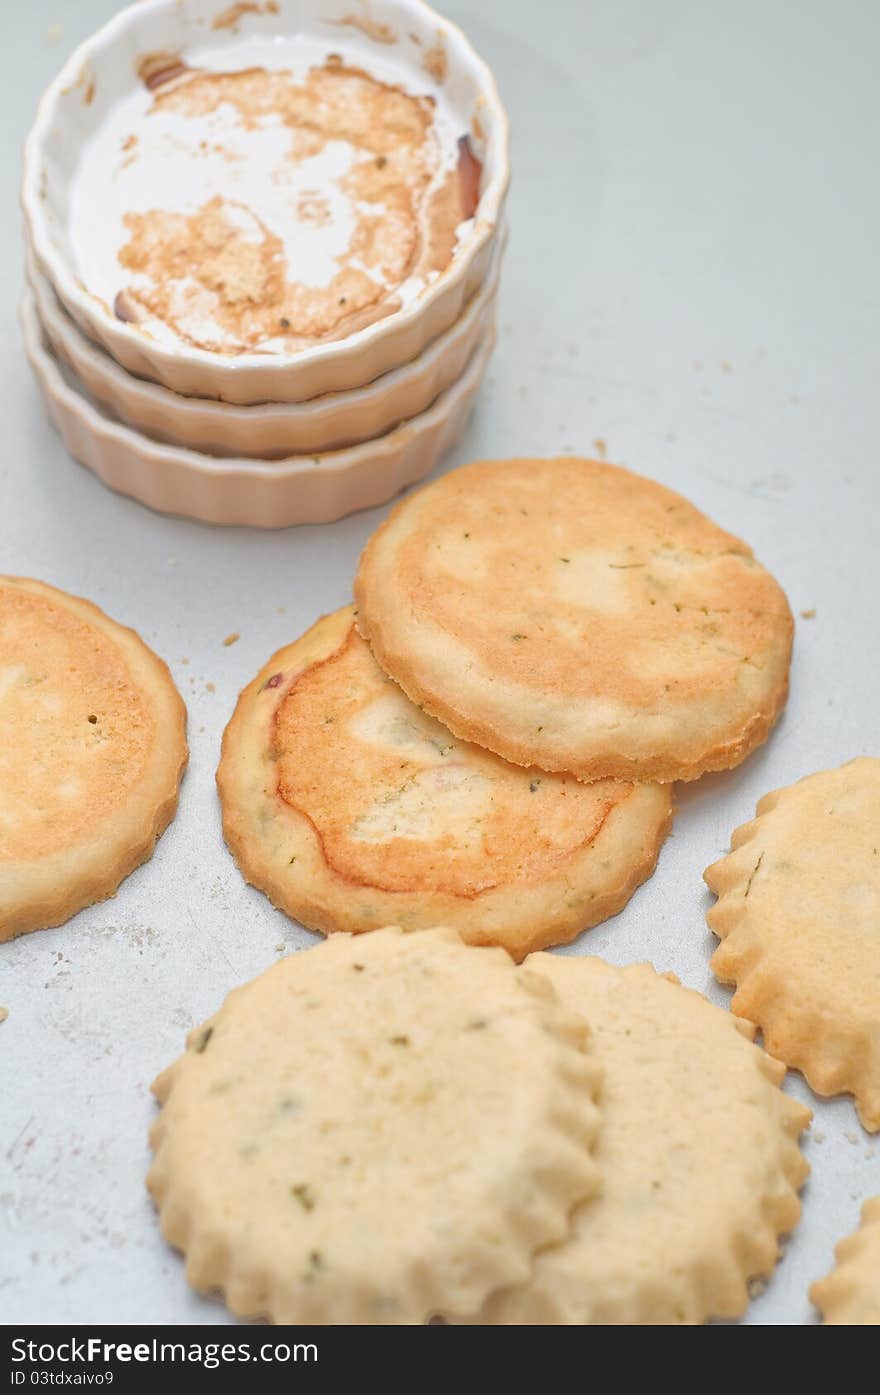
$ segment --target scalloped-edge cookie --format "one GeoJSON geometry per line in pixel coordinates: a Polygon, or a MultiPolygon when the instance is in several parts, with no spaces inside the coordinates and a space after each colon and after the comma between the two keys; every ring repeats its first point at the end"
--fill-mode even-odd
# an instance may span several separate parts
{"type": "Polygon", "coordinates": [[[590,1153],[597,1131],[599,1070],[585,1049],[588,1026],[560,1004],[548,979],[515,966],[502,949],[467,947],[451,928],[403,933],[389,927],[361,937],[338,935],[285,959],[229,996],[217,1014],[189,1036],[187,1053],[159,1077],[153,1088],[163,1106],[151,1133],[156,1155],[148,1179],[166,1238],[186,1255],[187,1279],[199,1290],[221,1289],[233,1313],[285,1323],[421,1323],[436,1314],[476,1310],[493,1289],[526,1278],[535,1249],[567,1233],[571,1208],[597,1188],[600,1176],[590,1153]]]}
{"type": "Polygon", "coordinates": [[[363,551],[355,587],[359,626],[381,665],[410,696],[461,738],[483,745],[516,764],[572,773],[582,779],[687,780],[736,765],[764,740],[786,701],[794,621],[785,594],[744,542],[723,531],[681,496],[621,467],[585,458],[483,460],[452,471],[398,503],[363,551]]]}
{"type": "Polygon", "coordinates": [[[755,819],[736,829],[731,839],[732,852],[705,870],[705,881],[719,899],[706,916],[712,931],[722,939],[710,962],[718,980],[736,987],[731,1010],[760,1025],[768,1051],[802,1073],[814,1091],[823,1096],[852,1092],[862,1125],[871,1132],[880,1129],[880,759],[862,757],[835,769],[808,776],[759,800],[755,819]]]}
{"type": "Polygon", "coordinates": [[[34,930],[57,926],[87,906],[113,895],[124,878],[151,856],[156,842],[176,811],[181,776],[187,760],[186,710],[165,663],[131,630],[115,622],[93,604],[35,580],[0,575],[0,942],[34,930]]]}
{"type": "Polygon", "coordinates": [[[809,1169],[797,1143],[811,1112],[780,1090],[785,1068],[752,1043],[753,1028],[644,963],[617,968],[594,957],[531,956],[524,967],[548,976],[564,1005],[591,1022],[591,1051],[602,1067],[602,1124],[595,1157],[604,1178],[599,1194],[574,1210],[571,1235],[537,1255],[529,1283],[492,1296],[478,1320],[495,1324],[690,1324],[742,1315],[748,1305],[750,1280],[771,1272],[779,1256],[779,1237],[792,1229],[801,1214],[798,1191],[809,1169]]]}
{"type": "Polygon", "coordinates": [[[839,1242],[835,1249],[835,1267],[828,1275],[811,1286],[810,1298],[821,1313],[825,1325],[880,1325],[880,1195],[864,1202],[859,1228],[839,1242]]]}
{"type": "Polygon", "coordinates": [[[440,924],[454,926],[470,944],[501,944],[518,960],[532,950],[564,942],[619,911],[653,869],[672,817],[669,786],[604,781],[593,784],[514,766],[481,748],[460,741],[416,707],[377,665],[348,607],[319,621],[305,636],[275,654],[242,694],[224,736],[222,759],[217,773],[226,839],[244,876],[289,915],[314,930],[358,932],[393,923],[409,930],[440,924]]]}

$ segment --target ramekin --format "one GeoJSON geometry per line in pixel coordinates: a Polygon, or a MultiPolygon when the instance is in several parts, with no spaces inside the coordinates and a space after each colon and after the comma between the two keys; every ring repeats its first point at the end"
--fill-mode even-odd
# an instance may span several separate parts
{"type": "Polygon", "coordinates": [[[81,328],[134,374],[153,379],[182,394],[220,398],[232,403],[299,402],[319,395],[359,387],[411,360],[454,323],[488,274],[509,180],[507,120],[492,73],[459,29],[419,0],[281,0],[246,6],[230,6],[229,0],[141,0],[118,14],[77,49],[43,96],[25,147],[22,198],[26,226],[38,267],[81,328]],[[83,147],[115,102],[139,82],[135,69],[144,55],[160,52],[179,57],[208,38],[214,46],[243,32],[268,37],[303,32],[316,36],[331,49],[345,42],[358,45],[368,68],[370,51],[393,57],[413,73],[414,91],[444,90],[482,163],[481,191],[472,227],[445,270],[407,306],[342,339],[325,341],[292,353],[223,354],[183,344],[161,345],[134,325],[116,318],[111,308],[87,290],[78,277],[66,231],[71,188],[83,147]]]}
{"type": "Polygon", "coordinates": [[[210,399],[180,395],[156,383],[133,376],[86,336],[60,304],[52,289],[29,256],[27,274],[40,320],[51,348],[100,405],[137,430],[160,441],[218,455],[268,459],[339,449],[384,435],[405,420],[420,414],[460,377],[494,316],[502,247],[499,242],[487,281],[451,328],[431,343],[419,357],[362,388],[324,395],[305,402],[240,406],[210,399]]]}
{"type": "Polygon", "coordinates": [[[213,524],[278,528],[298,524],[331,522],[356,510],[376,506],[428,474],[460,437],[465,427],[494,344],[494,326],[490,325],[461,378],[437,398],[428,410],[375,441],[318,456],[296,456],[274,462],[219,458],[153,441],[108,416],[78,388],[46,346],[31,292],[24,294],[20,314],[26,352],[53,421],[71,455],[111,488],[161,512],[179,514],[213,524]]]}

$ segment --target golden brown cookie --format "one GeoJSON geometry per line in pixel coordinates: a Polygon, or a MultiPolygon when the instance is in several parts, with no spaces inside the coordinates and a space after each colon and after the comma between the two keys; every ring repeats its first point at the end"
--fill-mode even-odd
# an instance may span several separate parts
{"type": "Polygon", "coordinates": [[[754,820],[736,829],[731,839],[732,852],[705,870],[705,881],[719,898],[706,919],[721,941],[712,958],[712,969],[722,982],[736,985],[731,1009],[761,1026],[768,1051],[801,1072],[821,1096],[852,1092],[862,1124],[870,1131],[880,1130],[880,759],[866,757],[808,777],[760,799],[754,820]]]}
{"type": "Polygon", "coordinates": [[[713,1317],[737,1318],[748,1306],[750,1280],[771,1273],[779,1254],[779,1237],[795,1225],[801,1212],[797,1192],[809,1169],[798,1147],[798,1137],[810,1120],[809,1110],[779,1090],[785,1068],[751,1043],[754,1029],[644,963],[620,969],[593,957],[532,955],[525,966],[548,976],[563,1004],[591,1023],[591,1053],[602,1067],[601,1128],[595,1154],[603,1179],[599,1193],[574,1210],[571,1235],[538,1253],[529,1282],[493,1295],[484,1307],[481,1321],[502,1324],[695,1324],[713,1317]]]}
{"type": "Polygon", "coordinates": [[[421,705],[460,737],[484,745],[514,763],[573,773],[580,778],[683,780],[736,765],[765,740],[786,699],[793,624],[785,594],[744,543],[724,532],[679,495],[625,469],[590,459],[482,461],[453,471],[401,501],[362,554],[355,590],[361,630],[382,667],[421,705]]]}
{"type": "Polygon", "coordinates": [[[148,1181],[166,1238],[186,1254],[188,1279],[198,1290],[222,1289],[233,1312],[291,1323],[422,1323],[435,1313],[476,1310],[494,1287],[526,1278],[535,1249],[566,1234],[571,1206],[596,1190],[600,1176],[589,1154],[596,1135],[599,1072],[586,1050],[587,1026],[561,1006],[548,980],[515,967],[503,950],[467,948],[451,929],[406,934],[387,928],[363,937],[338,936],[285,959],[229,996],[217,1015],[190,1035],[188,1051],[153,1086],[163,1107],[151,1134],[156,1153],[148,1181]]]}
{"type": "Polygon", "coordinates": [[[86,906],[112,895],[126,875],[151,856],[156,842],[176,811],[181,774],[186,763],[185,708],[166,666],[135,633],[112,620],[91,603],[34,580],[0,576],[0,941],[61,923],[86,906]]]}
{"type": "Polygon", "coordinates": [[[592,784],[513,766],[481,748],[460,741],[416,707],[378,667],[348,607],[318,622],[305,636],[275,654],[242,695],[224,736],[218,779],[226,839],[245,877],[291,916],[315,930],[357,932],[393,922],[411,930],[440,923],[452,925],[472,944],[502,944],[516,959],[536,948],[566,941],[618,911],[651,872],[672,818],[669,786],[604,781],[592,784]]]}
{"type": "Polygon", "coordinates": [[[810,1291],[811,1300],[822,1313],[825,1325],[880,1325],[880,1195],[866,1201],[863,1205],[859,1229],[839,1242],[835,1249],[836,1267],[829,1275],[813,1284],[810,1291]]]}

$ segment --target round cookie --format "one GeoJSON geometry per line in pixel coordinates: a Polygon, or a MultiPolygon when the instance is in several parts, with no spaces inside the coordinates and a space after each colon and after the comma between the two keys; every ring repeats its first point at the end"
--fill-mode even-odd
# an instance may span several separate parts
{"type": "Polygon", "coordinates": [[[822,1314],[825,1325],[880,1325],[880,1195],[866,1201],[863,1205],[859,1229],[841,1241],[835,1248],[836,1267],[829,1275],[813,1284],[810,1291],[811,1299],[822,1314]]]}
{"type": "Polygon", "coordinates": [[[754,820],[736,829],[731,839],[732,852],[705,870],[704,879],[719,899],[706,918],[721,941],[710,964],[720,982],[736,984],[731,1010],[761,1026],[768,1051],[801,1072],[821,1096],[852,1092],[862,1124],[868,1131],[880,1130],[880,759],[865,757],[811,776],[760,799],[754,820]]]}
{"type": "Polygon", "coordinates": [[[112,895],[125,877],[148,858],[176,810],[181,776],[186,763],[185,708],[166,666],[133,631],[118,624],[90,603],[35,580],[0,576],[0,942],[34,930],[59,925],[84,907],[112,895]]]}
{"type": "Polygon", "coordinates": [[[275,905],[313,930],[358,932],[393,922],[411,930],[440,923],[452,925],[472,944],[502,943],[516,959],[537,948],[565,941],[618,911],[651,872],[672,818],[669,786],[604,781],[592,784],[513,766],[479,747],[461,742],[415,706],[377,665],[348,607],[318,622],[305,636],[278,652],[243,693],[225,733],[218,780],[226,839],[246,879],[267,893],[275,905]]]}
{"type": "Polygon", "coordinates": [[[409,935],[390,927],[363,937],[338,936],[286,958],[229,996],[217,1015],[190,1035],[187,1051],[153,1086],[163,1107],[151,1133],[156,1155],[148,1179],[166,1238],[186,1254],[188,1280],[199,1290],[221,1289],[235,1314],[287,1323],[421,1323],[434,1314],[475,1311],[494,1288],[526,1278],[535,1249],[566,1234],[571,1207],[596,1190],[600,1177],[589,1153],[597,1131],[598,1070],[584,1049],[588,1027],[560,1005],[548,980],[515,967],[503,950],[466,947],[453,930],[433,929],[409,935]]]}
{"type": "Polygon", "coordinates": [[[695,1324],[713,1317],[737,1318],[748,1307],[750,1279],[771,1272],[779,1254],[778,1236],[792,1228],[801,1214],[797,1191],[809,1170],[796,1142],[809,1120],[809,1111],[778,1089],[785,1068],[752,1044],[750,1027],[643,963],[620,969],[593,957],[531,956],[525,967],[548,976],[563,1004],[591,1022],[591,1050],[602,1068],[602,1124],[595,1154],[604,1181],[598,1195],[575,1209],[570,1236],[537,1255],[529,1283],[494,1295],[484,1307],[480,1321],[501,1324],[695,1324]]]}
{"type": "Polygon", "coordinates": [[[463,739],[474,741],[519,764],[575,773],[581,779],[687,780],[736,765],[764,740],[786,700],[793,622],[785,594],[744,543],[724,532],[679,495],[623,468],[580,458],[478,462],[453,471],[399,503],[364,549],[355,588],[361,630],[383,668],[421,705],[463,739]]]}

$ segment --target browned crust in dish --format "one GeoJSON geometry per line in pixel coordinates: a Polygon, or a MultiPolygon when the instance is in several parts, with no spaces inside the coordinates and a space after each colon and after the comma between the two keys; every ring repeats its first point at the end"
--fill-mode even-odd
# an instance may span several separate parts
{"type": "MultiPolygon", "coordinates": [[[[280,342],[286,351],[348,336],[402,308],[401,289],[413,275],[429,280],[447,269],[455,254],[459,227],[473,216],[478,202],[481,167],[464,136],[458,162],[446,169],[437,138],[434,100],[381,81],[365,70],[328,59],[298,80],[288,71],[255,67],[232,71],[199,71],[159,55],[165,66],[146,84],[157,89],[150,111],[203,122],[222,109],[234,110],[243,129],[252,130],[270,116],[289,132],[290,144],[281,161],[284,172],[316,157],[329,142],[345,142],[357,157],[348,172],[299,195],[295,212],[300,223],[320,229],[332,223],[330,193],[346,198],[354,222],[348,245],[338,259],[338,269],[324,286],[298,279],[298,266],[290,265],[282,236],[266,224],[257,208],[220,190],[188,213],[155,207],[124,212],[127,240],[118,253],[119,262],[136,280],[122,287],[113,300],[116,316],[149,332],[151,320],[162,324],[183,342],[210,351],[232,355],[280,342]]],[[[227,161],[234,157],[217,142],[212,149],[227,161]]],[[[138,159],[136,145],[127,160],[138,159]]]]}

